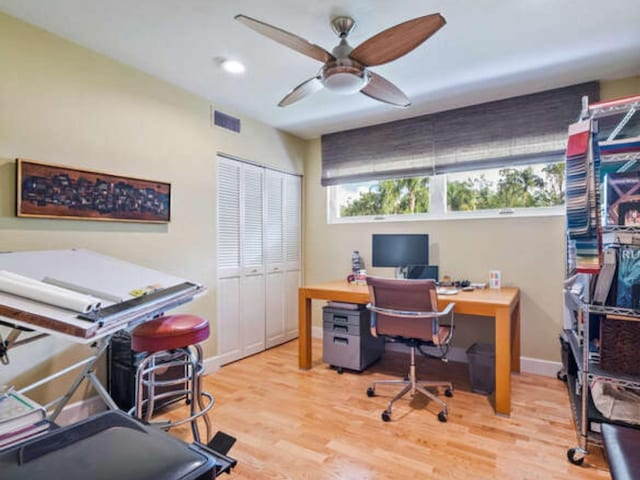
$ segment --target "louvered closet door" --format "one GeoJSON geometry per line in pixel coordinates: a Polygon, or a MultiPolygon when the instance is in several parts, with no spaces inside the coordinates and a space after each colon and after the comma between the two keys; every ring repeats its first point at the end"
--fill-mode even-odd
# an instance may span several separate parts
{"type": "Polygon", "coordinates": [[[284,293],[285,284],[283,230],[283,174],[270,170],[266,170],[265,195],[265,249],[266,271],[266,344],[267,348],[280,344],[284,341],[285,312],[284,293]]]}
{"type": "Polygon", "coordinates": [[[218,157],[217,177],[217,272],[218,276],[217,295],[217,329],[218,351],[222,364],[242,357],[242,326],[240,312],[241,296],[240,229],[241,222],[240,215],[240,179],[241,163],[218,157]]]}
{"type": "Polygon", "coordinates": [[[241,309],[243,348],[243,357],[265,350],[265,284],[263,246],[263,198],[264,168],[243,163],[241,173],[241,236],[240,240],[242,276],[241,287],[241,309]]]}
{"type": "Polygon", "coordinates": [[[300,268],[301,258],[301,177],[292,175],[284,175],[283,191],[284,219],[284,235],[285,283],[284,293],[285,301],[284,341],[288,341],[298,336],[298,292],[301,282],[300,268]]]}

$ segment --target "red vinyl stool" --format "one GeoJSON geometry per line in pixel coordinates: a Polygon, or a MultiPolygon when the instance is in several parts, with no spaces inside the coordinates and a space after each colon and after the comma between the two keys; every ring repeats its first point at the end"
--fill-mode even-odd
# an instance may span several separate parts
{"type": "Polygon", "coordinates": [[[135,406],[128,412],[149,423],[153,413],[155,401],[165,398],[186,395],[190,408],[190,416],[174,422],[157,422],[162,428],[167,429],[190,421],[194,440],[201,441],[196,421],[202,416],[206,427],[206,444],[210,438],[211,425],[207,414],[214,404],[214,399],[212,395],[201,390],[201,377],[204,371],[202,349],[199,343],[207,339],[210,333],[208,321],[198,316],[182,314],[160,317],[137,326],[131,334],[131,347],[134,352],[143,352],[147,354],[137,368],[135,406]],[[156,373],[161,373],[172,367],[184,367],[185,377],[167,380],[156,380],[156,373]],[[155,388],[181,384],[183,389],[168,389],[161,393],[156,393],[155,388]],[[147,388],[146,399],[143,386],[147,388]]]}

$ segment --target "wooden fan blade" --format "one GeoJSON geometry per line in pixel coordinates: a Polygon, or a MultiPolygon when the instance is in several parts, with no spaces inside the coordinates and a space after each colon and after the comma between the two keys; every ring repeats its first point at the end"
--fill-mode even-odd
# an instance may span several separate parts
{"type": "Polygon", "coordinates": [[[324,63],[335,58],[334,56],[318,45],[313,44],[302,38],[279,28],[244,15],[239,14],[234,17],[237,20],[257,32],[277,42],[303,54],[324,63]]]}
{"type": "Polygon", "coordinates": [[[319,76],[315,76],[292,89],[279,103],[278,106],[283,107],[290,105],[322,89],[323,85],[319,76]]]}
{"type": "Polygon", "coordinates": [[[381,65],[396,59],[406,54],[420,45],[446,24],[446,20],[437,12],[436,14],[419,17],[397,25],[381,32],[362,43],[351,52],[349,56],[353,59],[367,66],[381,65]]]}
{"type": "Polygon", "coordinates": [[[398,88],[390,82],[381,76],[372,72],[368,72],[370,76],[370,82],[360,91],[365,95],[376,100],[395,106],[405,108],[411,104],[407,96],[398,88]]]}

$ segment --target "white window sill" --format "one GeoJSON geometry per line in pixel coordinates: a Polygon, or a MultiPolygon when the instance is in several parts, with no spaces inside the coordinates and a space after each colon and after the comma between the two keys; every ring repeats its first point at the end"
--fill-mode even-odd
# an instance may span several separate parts
{"type": "Polygon", "coordinates": [[[467,220],[490,219],[495,219],[537,217],[544,217],[565,216],[565,206],[559,206],[557,207],[535,208],[509,209],[474,211],[451,212],[443,214],[438,214],[390,215],[362,216],[338,218],[328,218],[328,224],[374,223],[387,222],[426,221],[467,220]]]}

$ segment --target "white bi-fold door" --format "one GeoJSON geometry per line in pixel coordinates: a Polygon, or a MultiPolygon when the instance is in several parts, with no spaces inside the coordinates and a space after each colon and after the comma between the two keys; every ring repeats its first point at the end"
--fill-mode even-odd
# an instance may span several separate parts
{"type": "Polygon", "coordinates": [[[297,337],[298,333],[297,291],[300,284],[301,234],[301,177],[222,157],[218,157],[218,253],[217,324],[218,354],[222,364],[253,354],[297,337]]]}

